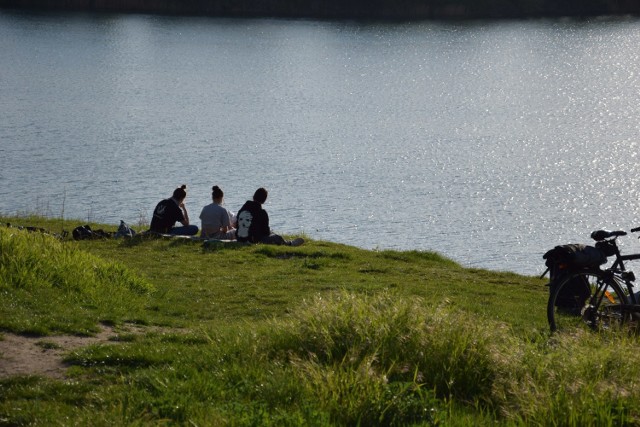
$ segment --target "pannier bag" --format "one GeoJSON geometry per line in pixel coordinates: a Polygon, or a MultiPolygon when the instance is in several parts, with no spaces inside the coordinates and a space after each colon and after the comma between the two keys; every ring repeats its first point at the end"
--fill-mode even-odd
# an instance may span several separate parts
{"type": "Polygon", "coordinates": [[[546,260],[545,265],[551,270],[551,280],[554,281],[554,273],[559,273],[553,269],[566,270],[577,270],[592,267],[597,267],[607,262],[607,256],[598,248],[591,246],[579,244],[568,244],[566,245],[560,245],[546,252],[542,257],[546,260]]]}
{"type": "MultiPolygon", "coordinates": [[[[550,292],[566,278],[572,273],[587,268],[596,268],[607,261],[606,255],[599,249],[591,246],[577,244],[559,245],[544,254],[545,263],[550,272],[550,292]]],[[[556,299],[556,306],[568,312],[579,315],[581,310],[591,293],[586,277],[584,275],[573,278],[567,285],[565,285],[556,299]]]]}
{"type": "MultiPolygon", "coordinates": [[[[579,275],[574,277],[561,289],[556,298],[555,306],[561,309],[567,314],[580,315],[582,310],[591,294],[590,286],[585,275],[579,275]]],[[[561,275],[556,282],[551,282],[550,287],[550,292],[554,291],[554,287],[562,283],[561,279],[565,277],[561,275]]]]}

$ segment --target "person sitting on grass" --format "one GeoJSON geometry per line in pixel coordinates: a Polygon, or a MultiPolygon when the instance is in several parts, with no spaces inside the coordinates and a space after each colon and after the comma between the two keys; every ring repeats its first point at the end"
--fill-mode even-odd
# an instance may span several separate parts
{"type": "Polygon", "coordinates": [[[201,237],[210,239],[229,240],[236,240],[236,232],[232,218],[234,217],[223,205],[224,192],[217,186],[213,186],[212,191],[212,197],[213,203],[207,205],[203,208],[199,217],[201,220],[201,237]]]}
{"type": "Polygon", "coordinates": [[[237,241],[242,242],[261,243],[281,245],[298,246],[304,244],[304,239],[300,238],[290,241],[285,240],[282,236],[276,234],[272,234],[269,225],[269,216],[262,206],[266,201],[268,194],[267,190],[263,188],[259,188],[255,192],[251,201],[247,201],[237,213],[237,241]]]}
{"type": "Polygon", "coordinates": [[[179,188],[175,189],[171,198],[160,201],[155,208],[151,222],[150,231],[165,234],[176,235],[193,236],[197,234],[199,230],[196,225],[190,225],[188,213],[184,201],[186,197],[186,185],[183,185],[179,188]],[[184,226],[175,227],[175,222],[180,222],[184,226]]]}

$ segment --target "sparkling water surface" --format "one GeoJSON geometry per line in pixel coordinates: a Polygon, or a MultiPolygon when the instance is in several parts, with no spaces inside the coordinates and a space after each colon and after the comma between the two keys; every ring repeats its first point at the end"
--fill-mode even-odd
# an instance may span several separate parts
{"type": "MultiPolygon", "coordinates": [[[[188,184],[187,208],[195,224],[214,184],[223,188],[227,207],[235,211],[262,185],[270,191],[267,206],[275,231],[350,244],[361,248],[437,251],[463,265],[533,275],[543,272],[542,253],[559,243],[589,243],[589,233],[597,228],[624,229],[640,226],[637,170],[640,118],[640,20],[632,19],[559,20],[384,23],[322,22],[303,20],[242,20],[162,16],[26,13],[4,10],[0,12],[0,214],[37,213],[109,223],[149,221],[154,205],[181,184],[188,184]]],[[[640,243],[629,237],[619,239],[624,251],[640,251],[640,243]]]]}

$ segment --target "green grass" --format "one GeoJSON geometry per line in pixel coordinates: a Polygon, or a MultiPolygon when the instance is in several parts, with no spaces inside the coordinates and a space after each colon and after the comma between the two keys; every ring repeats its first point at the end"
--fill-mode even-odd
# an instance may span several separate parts
{"type": "MultiPolygon", "coordinates": [[[[640,425],[640,357],[637,337],[620,334],[549,335],[545,317],[547,290],[544,280],[507,273],[465,268],[433,252],[367,251],[344,245],[312,240],[299,248],[231,245],[206,248],[199,242],[158,239],[64,241],[24,231],[0,228],[2,271],[1,331],[44,335],[58,333],[94,333],[101,321],[120,327],[130,322],[150,326],[143,335],[125,334],[113,341],[66,352],[69,381],[20,376],[0,380],[0,425],[312,425],[524,425],[640,425]]],[[[35,217],[2,221],[51,228],[51,223],[35,217]]],[[[81,223],[63,224],[68,230],[81,223]]]]}
{"type": "Polygon", "coordinates": [[[0,306],[0,328],[23,334],[46,335],[53,332],[84,334],[95,332],[97,322],[115,322],[123,320],[138,320],[145,316],[145,307],[154,286],[133,274],[122,264],[106,260],[78,249],[74,242],[62,242],[47,234],[0,227],[0,291],[3,296],[3,302],[0,306]]]}

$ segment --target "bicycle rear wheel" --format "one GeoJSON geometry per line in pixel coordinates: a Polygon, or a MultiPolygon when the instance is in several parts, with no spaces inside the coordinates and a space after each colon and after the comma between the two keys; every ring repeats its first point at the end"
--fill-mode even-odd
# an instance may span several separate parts
{"type": "Polygon", "coordinates": [[[604,272],[598,271],[583,271],[575,273],[571,273],[551,284],[550,294],[547,309],[548,320],[551,331],[569,332],[578,328],[598,330],[617,328],[626,321],[629,315],[622,311],[621,305],[627,303],[627,298],[625,293],[612,277],[606,276],[604,272]]]}

